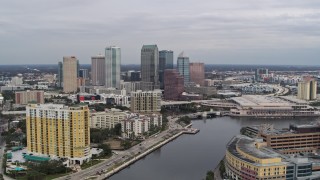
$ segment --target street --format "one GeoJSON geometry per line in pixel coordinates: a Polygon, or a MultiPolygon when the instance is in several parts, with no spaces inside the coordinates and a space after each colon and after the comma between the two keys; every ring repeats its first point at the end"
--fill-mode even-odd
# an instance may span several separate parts
{"type": "Polygon", "coordinates": [[[145,151],[151,147],[164,140],[183,129],[183,127],[175,122],[178,118],[171,118],[169,115],[168,120],[168,129],[156,135],[154,135],[139,144],[136,145],[127,150],[123,151],[118,151],[118,154],[115,154],[110,158],[98,164],[91,167],[72,174],[62,177],[56,179],[62,180],[65,179],[65,180],[70,179],[75,180],[84,179],[87,177],[94,176],[105,173],[109,168],[114,166],[115,164],[119,164],[127,161],[131,158],[133,158],[137,155],[145,151]]]}

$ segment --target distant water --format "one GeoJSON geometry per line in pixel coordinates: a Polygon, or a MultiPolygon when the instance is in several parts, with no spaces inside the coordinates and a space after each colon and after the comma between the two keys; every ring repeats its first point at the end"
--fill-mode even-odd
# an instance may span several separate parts
{"type": "Polygon", "coordinates": [[[197,135],[183,135],[159,149],[148,155],[148,156],[125,169],[110,178],[112,180],[192,180],[200,180],[204,178],[207,171],[216,167],[216,166],[225,154],[225,147],[228,142],[235,135],[239,134],[241,127],[250,125],[267,123],[274,124],[274,128],[288,128],[290,123],[304,124],[314,122],[317,120],[308,118],[304,119],[254,119],[246,118],[236,119],[229,117],[220,117],[212,119],[193,121],[193,127],[201,130],[197,135]]]}

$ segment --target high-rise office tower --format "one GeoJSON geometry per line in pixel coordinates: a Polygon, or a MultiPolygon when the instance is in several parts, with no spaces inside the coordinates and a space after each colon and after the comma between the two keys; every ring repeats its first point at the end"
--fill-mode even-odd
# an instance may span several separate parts
{"type": "Polygon", "coordinates": [[[150,90],[159,89],[159,79],[158,75],[159,65],[159,53],[157,45],[143,45],[142,49],[141,50],[141,86],[144,91],[150,90]]]}
{"type": "Polygon", "coordinates": [[[92,56],[91,59],[91,73],[92,85],[97,86],[104,86],[105,84],[105,67],[106,69],[105,61],[105,57],[101,55],[97,55],[99,56],[92,56]]]}
{"type": "Polygon", "coordinates": [[[180,100],[180,97],[183,92],[184,92],[184,80],[183,78],[176,69],[166,69],[164,72],[164,99],[167,100],[180,100]]]}
{"type": "Polygon", "coordinates": [[[190,72],[190,81],[200,85],[200,86],[204,86],[205,72],[204,67],[204,63],[191,63],[189,64],[190,72]]]}
{"type": "Polygon", "coordinates": [[[106,80],[105,86],[108,88],[115,88],[119,89],[120,87],[120,74],[121,72],[120,68],[121,62],[121,51],[120,47],[111,46],[105,48],[105,63],[106,67],[105,72],[106,76],[105,77],[105,82],[106,80]]]}
{"type": "Polygon", "coordinates": [[[64,158],[68,158],[71,162],[71,164],[81,164],[89,160],[91,156],[90,151],[90,121],[89,108],[86,106],[78,106],[70,107],[62,105],[52,104],[31,104],[26,107],[26,119],[27,149],[29,153],[44,155],[49,155],[53,158],[57,157],[64,158]]]}
{"type": "Polygon", "coordinates": [[[313,100],[317,98],[317,81],[314,79],[309,77],[305,77],[302,82],[298,82],[298,93],[297,97],[300,99],[307,100],[313,100]]]}
{"type": "Polygon", "coordinates": [[[57,85],[59,87],[63,87],[63,64],[64,63],[60,62],[58,64],[58,70],[57,85]]]}
{"type": "Polygon", "coordinates": [[[189,61],[189,57],[187,57],[183,54],[185,53],[183,52],[178,56],[177,63],[177,68],[181,76],[182,75],[184,78],[184,85],[185,85],[189,84],[190,80],[190,72],[189,61]]]}
{"type": "Polygon", "coordinates": [[[76,92],[78,87],[77,84],[78,71],[79,63],[76,57],[72,56],[67,56],[63,57],[63,91],[67,93],[74,92],[76,92]]]}
{"type": "Polygon", "coordinates": [[[173,69],[173,51],[169,50],[161,50],[163,51],[159,51],[159,76],[160,88],[163,89],[164,87],[164,73],[165,69],[173,69]]]}
{"type": "Polygon", "coordinates": [[[88,69],[80,69],[79,72],[79,77],[83,78],[84,79],[88,79],[89,78],[88,69]]]}

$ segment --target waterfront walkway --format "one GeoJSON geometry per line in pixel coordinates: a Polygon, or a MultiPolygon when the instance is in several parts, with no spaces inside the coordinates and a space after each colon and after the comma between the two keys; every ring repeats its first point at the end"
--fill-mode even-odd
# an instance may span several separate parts
{"type": "Polygon", "coordinates": [[[62,177],[56,179],[58,180],[69,180],[100,179],[104,179],[111,176],[137,161],[150,153],[176,138],[185,133],[192,134],[196,134],[200,130],[189,128],[192,124],[187,125],[185,128],[175,122],[179,118],[174,118],[168,117],[169,122],[168,123],[169,127],[167,130],[163,131],[156,135],[147,139],[139,144],[134,146],[127,150],[118,152],[118,154],[114,155],[110,158],[102,162],[91,167],[69,175],[62,177]]]}

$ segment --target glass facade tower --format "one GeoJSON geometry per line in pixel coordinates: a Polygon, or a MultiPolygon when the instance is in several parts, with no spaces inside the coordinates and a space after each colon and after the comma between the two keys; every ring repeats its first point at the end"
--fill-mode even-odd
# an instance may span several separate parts
{"type": "Polygon", "coordinates": [[[105,80],[106,80],[105,86],[108,88],[113,88],[120,89],[120,75],[121,71],[120,67],[121,63],[121,51],[120,47],[111,46],[105,48],[105,62],[106,68],[105,72],[106,76],[105,80]]]}

